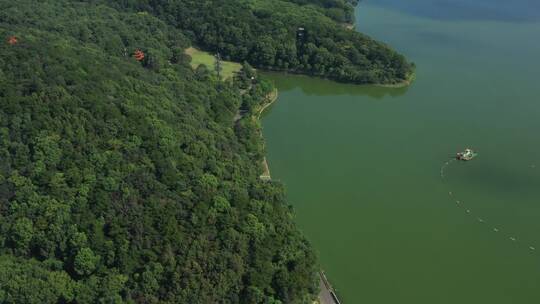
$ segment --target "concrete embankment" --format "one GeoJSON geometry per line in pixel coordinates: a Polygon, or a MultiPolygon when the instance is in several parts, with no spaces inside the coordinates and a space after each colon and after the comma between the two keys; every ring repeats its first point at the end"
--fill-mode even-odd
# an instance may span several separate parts
{"type": "Polygon", "coordinates": [[[320,278],[320,288],[319,299],[318,299],[320,304],[341,304],[335,292],[335,291],[328,281],[323,271],[322,273],[322,270],[319,274],[320,278]]]}

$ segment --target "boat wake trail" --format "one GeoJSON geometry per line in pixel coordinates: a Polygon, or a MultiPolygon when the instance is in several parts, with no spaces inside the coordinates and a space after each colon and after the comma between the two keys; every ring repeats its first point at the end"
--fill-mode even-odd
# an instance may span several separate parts
{"type": "MultiPolygon", "coordinates": [[[[455,202],[455,206],[463,210],[464,210],[465,214],[471,216],[473,213],[470,208],[468,208],[466,203],[462,200],[456,199],[456,195],[450,190],[447,195],[451,198],[451,200],[455,202]]],[[[456,159],[450,159],[443,164],[440,169],[440,174],[441,180],[445,180],[446,176],[445,171],[452,163],[456,161],[456,159]]],[[[514,243],[518,243],[518,238],[514,235],[507,234],[505,238],[510,241],[514,243]]],[[[482,217],[477,217],[477,222],[481,224],[485,225],[489,222],[482,217]]],[[[500,227],[490,226],[492,232],[497,233],[502,233],[500,227]]],[[[536,252],[536,247],[532,245],[526,245],[528,250],[531,252],[536,252]]]]}

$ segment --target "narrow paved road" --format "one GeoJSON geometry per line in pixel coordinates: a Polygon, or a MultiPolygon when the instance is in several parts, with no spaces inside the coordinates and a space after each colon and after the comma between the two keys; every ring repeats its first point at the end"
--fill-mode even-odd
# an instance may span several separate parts
{"type": "Polygon", "coordinates": [[[320,304],[339,304],[334,299],[328,288],[321,277],[320,278],[320,289],[319,300],[320,304]]]}

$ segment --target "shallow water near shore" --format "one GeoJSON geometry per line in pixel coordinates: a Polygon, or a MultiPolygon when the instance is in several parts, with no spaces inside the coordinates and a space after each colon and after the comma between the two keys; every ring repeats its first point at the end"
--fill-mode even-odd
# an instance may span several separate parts
{"type": "Polygon", "coordinates": [[[414,304],[453,303],[540,303],[540,108],[537,73],[540,69],[540,29],[538,5],[521,0],[505,12],[495,2],[482,1],[465,12],[459,2],[412,0],[406,9],[398,0],[362,1],[357,10],[357,29],[398,49],[417,65],[417,79],[410,87],[397,89],[346,85],[302,76],[269,74],[280,90],[280,97],[263,118],[263,130],[272,177],[286,184],[288,200],[295,206],[297,222],[320,256],[321,263],[344,303],[409,303],[414,304]],[[444,169],[445,179],[441,178],[440,169],[451,156],[467,147],[477,149],[480,155],[471,162],[453,162],[444,169]],[[490,15],[473,15],[474,11],[497,12],[490,15]],[[448,7],[443,16],[435,10],[448,7]]]}

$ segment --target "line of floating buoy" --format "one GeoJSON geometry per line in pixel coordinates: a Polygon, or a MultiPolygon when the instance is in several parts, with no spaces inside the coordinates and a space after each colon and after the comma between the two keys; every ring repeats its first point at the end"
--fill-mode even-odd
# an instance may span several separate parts
{"type": "Polygon", "coordinates": [[[452,160],[445,162],[445,163],[442,167],[441,165],[440,173],[442,179],[443,177],[443,180],[445,176],[444,175],[444,170],[446,167],[447,166],[454,160],[452,158],[452,160]]]}
{"type": "MultiPolygon", "coordinates": [[[[451,160],[444,163],[446,164],[441,167],[441,178],[445,178],[444,172],[445,167],[450,164],[453,160],[451,160]]],[[[517,242],[517,238],[513,236],[509,236],[509,240],[513,242],[517,242]]],[[[486,221],[478,216],[477,221],[481,223],[485,223],[486,221]]],[[[497,227],[492,227],[492,231],[496,233],[500,231],[497,227]]],[[[458,200],[455,200],[456,205],[458,206],[462,205],[462,201],[458,200]]],[[[536,251],[536,249],[534,246],[530,246],[527,248],[531,251],[536,251]]],[[[454,196],[453,191],[448,191],[449,196],[454,196]]],[[[466,209],[466,213],[470,215],[471,214],[471,210],[470,209],[466,209]]],[[[533,164],[529,167],[534,168],[537,166],[533,164]]]]}

